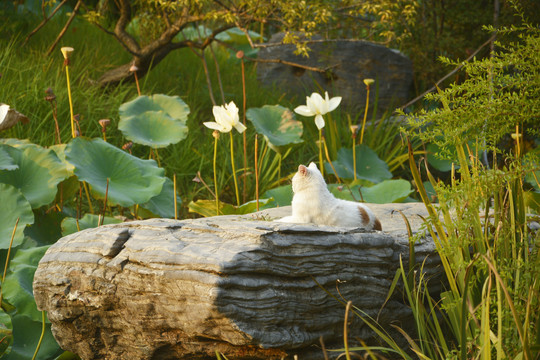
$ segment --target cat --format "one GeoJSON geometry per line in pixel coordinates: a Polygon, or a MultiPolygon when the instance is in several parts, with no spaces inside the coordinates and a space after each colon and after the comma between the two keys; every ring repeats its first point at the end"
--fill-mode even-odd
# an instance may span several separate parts
{"type": "Polygon", "coordinates": [[[368,230],[382,230],[381,224],[372,211],[366,205],[359,203],[335,198],[329,190],[320,172],[315,163],[311,162],[309,166],[300,165],[297,172],[292,179],[292,187],[294,195],[292,202],[292,215],[279,219],[280,222],[297,223],[312,223],[323,225],[351,227],[359,227],[368,230]]]}

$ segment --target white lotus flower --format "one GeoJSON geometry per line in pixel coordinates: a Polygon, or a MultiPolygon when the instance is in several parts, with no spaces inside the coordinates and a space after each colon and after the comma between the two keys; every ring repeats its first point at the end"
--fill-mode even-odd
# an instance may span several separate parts
{"type": "Polygon", "coordinates": [[[318,129],[322,129],[325,125],[323,115],[336,109],[339,105],[341,101],[342,97],[334,97],[330,99],[328,94],[326,91],[324,100],[321,95],[317,93],[312,93],[311,97],[306,97],[306,105],[301,105],[294,109],[295,112],[303,116],[315,116],[315,123],[318,129]]]}
{"type": "Polygon", "coordinates": [[[223,133],[230,132],[234,126],[239,133],[245,132],[246,128],[239,120],[238,109],[232,100],[231,103],[220,106],[213,106],[213,112],[216,122],[204,122],[203,124],[207,127],[211,129],[217,130],[223,133]]]}
{"type": "Polygon", "coordinates": [[[10,108],[10,106],[6,104],[1,104],[0,107],[0,124],[1,124],[6,120],[8,112],[9,112],[10,108]]]}

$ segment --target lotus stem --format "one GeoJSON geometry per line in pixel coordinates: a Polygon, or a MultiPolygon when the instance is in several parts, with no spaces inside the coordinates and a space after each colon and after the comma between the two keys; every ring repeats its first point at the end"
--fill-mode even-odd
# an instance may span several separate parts
{"type": "Polygon", "coordinates": [[[177,220],[177,186],[176,177],[176,173],[174,173],[173,176],[173,181],[174,205],[174,219],[177,220]]]}
{"type": "Polygon", "coordinates": [[[105,194],[103,210],[102,209],[102,214],[99,215],[98,222],[98,227],[103,225],[104,218],[107,206],[107,200],[108,196],[109,184],[110,179],[108,177],[106,180],[106,190],[105,194]]]}
{"type": "Polygon", "coordinates": [[[343,332],[344,346],[346,358],[347,360],[351,360],[349,349],[348,338],[348,317],[350,309],[352,302],[348,300],[345,311],[344,327],[343,332]]]}
{"type": "Polygon", "coordinates": [[[87,200],[89,204],[90,213],[94,214],[93,207],[90,197],[87,183],[83,181],[83,185],[87,199],[87,200]]]}
{"type": "Polygon", "coordinates": [[[32,360],[35,360],[37,356],[39,350],[41,346],[44,336],[46,328],[45,311],[42,311],[42,331],[37,345],[36,349],[32,358],[32,360]]]}
{"type": "Polygon", "coordinates": [[[134,75],[136,84],[138,95],[139,96],[141,96],[141,92],[138,78],[137,72],[135,70],[134,75]]]}
{"type": "Polygon", "coordinates": [[[353,159],[353,163],[354,181],[358,180],[357,179],[356,168],[356,150],[355,137],[353,137],[352,146],[353,159]]]}
{"type": "MultiPolygon", "coordinates": [[[[9,247],[8,249],[2,280],[2,285],[4,284],[9,262],[10,254],[13,242],[20,218],[21,217],[18,217],[15,224],[12,234],[9,247]]],[[[3,295],[2,291],[3,287],[4,286],[0,286],[0,304],[2,303],[3,295]]]]}
{"type": "Polygon", "coordinates": [[[331,167],[333,171],[335,176],[336,176],[338,183],[341,183],[341,181],[330,159],[328,151],[325,140],[323,143],[324,145],[325,155],[327,160],[331,167]]]}
{"type": "Polygon", "coordinates": [[[240,206],[239,194],[237,180],[235,167],[234,158],[234,148],[233,144],[234,144],[233,140],[232,131],[229,132],[230,136],[230,147],[231,157],[231,161],[233,176],[234,181],[236,198],[237,202],[237,206],[240,206]]]}
{"type": "Polygon", "coordinates": [[[363,142],[363,138],[365,126],[366,121],[368,112],[369,102],[370,87],[368,84],[366,87],[367,91],[366,100],[366,104],[361,131],[360,140],[360,144],[364,143],[363,142]]]}
{"type": "MultiPolygon", "coordinates": [[[[236,55],[237,58],[241,59],[242,86],[243,102],[243,125],[246,126],[246,89],[245,74],[244,51],[238,51],[236,55]]],[[[244,203],[246,202],[247,194],[247,173],[246,175],[247,167],[247,144],[246,133],[245,131],[242,133],[243,137],[243,166],[244,170],[243,179],[243,190],[242,194],[244,203]]],[[[258,209],[258,201],[257,203],[257,211],[258,209]]]]}
{"type": "Polygon", "coordinates": [[[320,171],[323,177],[324,177],[323,157],[322,152],[322,140],[323,142],[322,135],[322,129],[319,129],[319,144],[318,142],[319,150],[319,163],[320,171]]]}
{"type": "Polygon", "coordinates": [[[216,215],[219,215],[219,196],[217,178],[216,164],[217,154],[217,144],[219,137],[219,133],[216,129],[216,131],[214,131],[214,140],[215,138],[214,145],[214,150],[213,165],[214,185],[215,190],[216,210],[216,215]]]}
{"type": "Polygon", "coordinates": [[[255,165],[254,163],[255,171],[255,180],[256,200],[256,210],[259,211],[259,189],[258,168],[258,137],[256,133],[255,136],[255,140],[254,155],[254,159],[255,165]]]}
{"type": "Polygon", "coordinates": [[[72,133],[72,137],[75,138],[76,136],[75,126],[74,121],[74,117],[72,99],[70,86],[69,69],[69,61],[66,61],[66,66],[65,66],[67,82],[68,97],[69,101],[70,111],[70,116],[72,133]]]}

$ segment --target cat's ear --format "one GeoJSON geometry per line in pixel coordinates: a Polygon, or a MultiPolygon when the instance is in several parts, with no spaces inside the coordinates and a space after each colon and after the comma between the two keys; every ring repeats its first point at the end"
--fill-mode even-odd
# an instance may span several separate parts
{"type": "Polygon", "coordinates": [[[312,161],[309,165],[309,168],[314,170],[318,170],[318,169],[317,165],[313,162],[312,161]]]}
{"type": "Polygon", "coordinates": [[[308,170],[307,169],[304,165],[299,165],[298,172],[300,174],[304,176],[306,175],[308,170]]]}

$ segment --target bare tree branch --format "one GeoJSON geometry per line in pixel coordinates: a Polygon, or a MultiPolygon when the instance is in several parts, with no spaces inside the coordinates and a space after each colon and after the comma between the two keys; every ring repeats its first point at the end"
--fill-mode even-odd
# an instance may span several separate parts
{"type": "Polygon", "coordinates": [[[79,8],[81,6],[82,0],[78,0],[76,4],[70,17],[66,23],[64,27],[59,34],[56,39],[53,43],[49,48],[45,56],[49,56],[52,52],[67,30],[69,26],[74,19],[79,8]]]}
{"type": "Polygon", "coordinates": [[[49,16],[46,16],[45,11],[44,13],[44,8],[42,7],[44,18],[42,22],[27,36],[23,43],[23,46],[27,43],[31,36],[32,36],[44,26],[56,13],[68,0],[62,0],[62,1],[52,12],[49,16]]]}

